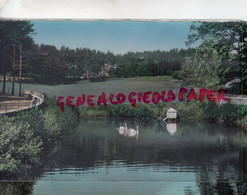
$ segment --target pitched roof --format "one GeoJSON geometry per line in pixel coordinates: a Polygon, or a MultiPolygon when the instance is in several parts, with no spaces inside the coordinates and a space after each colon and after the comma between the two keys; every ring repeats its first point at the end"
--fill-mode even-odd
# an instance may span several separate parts
{"type": "Polygon", "coordinates": [[[171,108],[166,112],[177,112],[177,110],[176,110],[172,108],[171,108]]]}

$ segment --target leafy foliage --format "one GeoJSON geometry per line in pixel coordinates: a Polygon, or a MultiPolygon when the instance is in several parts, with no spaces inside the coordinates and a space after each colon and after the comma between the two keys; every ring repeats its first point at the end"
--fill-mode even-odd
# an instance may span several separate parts
{"type": "Polygon", "coordinates": [[[64,79],[68,71],[67,65],[63,58],[61,54],[56,48],[56,47],[48,45],[43,45],[42,43],[37,49],[36,57],[37,57],[33,63],[32,64],[33,67],[32,70],[36,69],[35,72],[34,79],[40,82],[44,82],[61,81],[64,79]]]}
{"type": "Polygon", "coordinates": [[[69,131],[69,130],[74,128],[77,124],[78,125],[80,120],[79,117],[80,114],[77,108],[72,108],[65,106],[65,108],[64,112],[61,112],[60,108],[56,105],[56,99],[54,98],[50,98],[47,102],[48,108],[47,106],[44,110],[44,124],[45,128],[49,130],[50,137],[55,136],[59,136],[64,133],[69,131]]]}
{"type": "Polygon", "coordinates": [[[131,105],[125,104],[121,104],[113,106],[112,107],[111,112],[111,116],[116,117],[133,117],[134,115],[134,110],[131,105]]]}
{"type": "Polygon", "coordinates": [[[109,72],[111,77],[125,77],[148,76],[171,75],[175,70],[179,70],[181,67],[181,65],[184,61],[186,56],[190,56],[194,54],[195,49],[191,49],[183,50],[173,49],[169,51],[165,51],[139,52],[129,52],[123,55],[114,55],[113,53],[109,52],[106,53],[86,48],[82,48],[72,49],[63,46],[60,50],[62,55],[66,62],[68,66],[69,71],[67,77],[74,78],[78,78],[87,71],[95,73],[99,72],[104,64],[117,64],[117,69],[111,69],[109,72]]]}
{"type": "Polygon", "coordinates": [[[240,114],[240,115],[244,117],[245,116],[247,116],[247,105],[239,105],[239,107],[238,111],[240,114]]]}
{"type": "Polygon", "coordinates": [[[0,168],[0,172],[5,171],[13,171],[20,167],[27,167],[31,164],[37,160],[37,156],[41,150],[42,143],[41,139],[33,136],[33,130],[27,122],[23,121],[15,121],[15,118],[1,117],[0,120],[0,163],[1,161],[0,168]]]}
{"type": "Polygon", "coordinates": [[[118,68],[111,73],[116,77],[125,77],[148,76],[152,76],[171,75],[175,71],[181,69],[181,64],[185,61],[185,57],[192,56],[196,50],[192,49],[183,50],[185,49],[177,50],[179,49],[173,49],[169,51],[158,51],[160,50],[155,51],[135,52],[137,53],[131,52],[126,53],[128,54],[120,55],[116,55],[116,61],[118,68]]]}
{"type": "Polygon", "coordinates": [[[173,80],[174,79],[178,79],[179,77],[179,73],[181,72],[177,70],[173,72],[172,75],[173,80]]]}
{"type": "Polygon", "coordinates": [[[242,117],[238,111],[239,110],[239,106],[234,104],[228,103],[224,104],[223,103],[220,107],[219,105],[219,119],[224,121],[224,123],[231,124],[236,123],[238,119],[241,119],[242,117]]]}
{"type": "Polygon", "coordinates": [[[244,116],[243,114],[246,113],[243,109],[243,108],[246,109],[245,106],[241,105],[237,105],[229,103],[223,104],[219,106],[217,106],[215,102],[209,102],[203,105],[203,110],[206,119],[212,121],[216,121],[220,120],[227,124],[235,124],[240,120],[242,120],[244,116]]]}
{"type": "Polygon", "coordinates": [[[198,86],[206,88],[212,88],[217,86],[221,83],[221,79],[220,75],[223,75],[229,71],[229,69],[225,69],[221,68],[221,63],[222,57],[218,55],[217,51],[212,47],[213,43],[211,42],[206,42],[203,44],[198,48],[194,59],[188,57],[183,65],[179,75],[184,81],[190,85],[194,86],[198,86]]]}
{"type": "Polygon", "coordinates": [[[87,71],[91,72],[96,73],[100,72],[101,68],[105,63],[114,64],[115,64],[115,56],[110,52],[105,53],[100,51],[93,50],[86,48],[81,48],[71,49],[67,47],[63,46],[62,46],[60,50],[60,52],[68,67],[68,71],[67,78],[76,79],[80,78],[84,72],[85,73],[87,71]]]}
{"type": "Polygon", "coordinates": [[[43,115],[43,111],[38,108],[39,107],[35,107],[27,110],[19,111],[15,117],[16,120],[23,121],[25,121],[31,126],[29,127],[33,129],[34,136],[39,136],[43,138],[46,134],[46,130],[44,128],[44,122],[43,115]]]}
{"type": "Polygon", "coordinates": [[[222,22],[218,23],[212,22],[205,22],[203,23],[196,23],[191,26],[191,34],[189,34],[187,44],[190,45],[196,42],[201,41],[206,42],[204,41],[210,42],[209,41],[213,42],[212,48],[216,50],[219,56],[221,56],[221,68],[226,68],[226,67],[230,68],[229,73],[222,75],[222,81],[225,82],[229,81],[236,77],[242,79],[243,88],[247,93],[247,58],[246,54],[247,50],[247,41],[246,43],[247,35],[247,23],[235,22],[222,22]]]}
{"type": "Polygon", "coordinates": [[[54,99],[48,99],[47,104],[50,105],[43,110],[45,111],[35,108],[19,112],[15,117],[9,117],[5,116],[0,118],[0,172],[14,172],[18,169],[23,168],[27,168],[37,163],[38,163],[39,154],[42,150],[42,146],[43,147],[47,146],[47,143],[50,143],[56,139],[64,133],[75,127],[79,122],[79,113],[77,109],[65,108],[65,112],[61,113],[58,106],[56,106],[54,99]]]}
{"type": "Polygon", "coordinates": [[[219,111],[218,107],[215,102],[207,102],[209,103],[204,103],[202,107],[205,115],[205,119],[209,120],[210,121],[217,121],[219,118],[219,111]]]}
{"type": "Polygon", "coordinates": [[[150,107],[143,104],[137,104],[135,109],[134,112],[134,117],[141,120],[146,120],[153,117],[153,112],[151,108],[150,110],[150,107]]]}
{"type": "Polygon", "coordinates": [[[120,117],[134,117],[141,120],[146,120],[153,117],[153,111],[149,105],[137,104],[135,108],[134,108],[129,104],[120,104],[118,105],[112,106],[110,111],[111,115],[112,116],[117,118],[120,117]]]}
{"type": "Polygon", "coordinates": [[[188,119],[204,119],[204,115],[203,111],[201,107],[202,106],[201,102],[181,102],[183,103],[178,103],[177,106],[178,116],[179,118],[188,119]]]}
{"type": "MultiPolygon", "coordinates": [[[[24,21],[0,21],[0,46],[1,44],[0,51],[0,74],[4,75],[4,79],[3,83],[2,92],[5,93],[5,89],[6,75],[8,73],[12,74],[13,76],[17,74],[18,73],[18,69],[20,52],[20,46],[21,44],[22,51],[22,55],[25,56],[27,50],[30,49],[30,48],[33,43],[33,39],[32,41],[31,35],[34,31],[33,28],[33,24],[30,23],[32,22],[24,21]]],[[[14,86],[15,88],[14,81],[13,82],[12,89],[12,93],[14,93],[14,86]]]]}

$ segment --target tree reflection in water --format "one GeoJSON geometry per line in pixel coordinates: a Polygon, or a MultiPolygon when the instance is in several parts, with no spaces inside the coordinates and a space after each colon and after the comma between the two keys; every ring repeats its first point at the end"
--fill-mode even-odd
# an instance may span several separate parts
{"type": "MultiPolygon", "coordinates": [[[[243,194],[247,191],[246,187],[247,173],[247,149],[238,142],[240,133],[236,130],[202,122],[185,122],[181,121],[177,123],[177,132],[171,136],[163,122],[153,121],[143,123],[137,122],[141,129],[138,141],[135,139],[126,139],[115,129],[125,122],[121,121],[114,121],[111,119],[84,119],[78,128],[65,137],[42,157],[43,168],[36,168],[29,172],[30,178],[36,178],[37,183],[31,182],[4,182],[0,183],[2,195],[13,194],[32,194],[32,185],[39,185],[40,176],[45,177],[50,174],[58,174],[62,177],[69,173],[76,174],[91,174],[90,170],[93,171],[102,168],[110,169],[128,168],[125,177],[131,180],[133,173],[140,174],[152,171],[153,181],[157,181],[160,179],[165,182],[169,179],[169,174],[191,173],[195,174],[196,189],[189,186],[184,187],[184,194],[243,194]],[[157,174],[162,173],[162,178],[157,174]]],[[[129,126],[135,126],[134,122],[128,122],[129,126]]],[[[147,181],[152,178],[148,178],[142,177],[143,180],[147,181]]],[[[178,179],[174,182],[182,181],[178,179]]]]}
{"type": "Polygon", "coordinates": [[[18,182],[11,182],[5,181],[7,182],[0,182],[0,194],[3,195],[28,195],[32,194],[33,190],[34,181],[18,182]]]}

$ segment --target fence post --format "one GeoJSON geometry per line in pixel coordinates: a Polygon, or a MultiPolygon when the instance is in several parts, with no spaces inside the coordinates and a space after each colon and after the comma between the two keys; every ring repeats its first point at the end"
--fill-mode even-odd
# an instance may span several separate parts
{"type": "Polygon", "coordinates": [[[19,99],[18,101],[18,112],[19,110],[19,99]]]}
{"type": "Polygon", "coordinates": [[[7,112],[7,102],[6,104],[6,114],[7,112]]]}

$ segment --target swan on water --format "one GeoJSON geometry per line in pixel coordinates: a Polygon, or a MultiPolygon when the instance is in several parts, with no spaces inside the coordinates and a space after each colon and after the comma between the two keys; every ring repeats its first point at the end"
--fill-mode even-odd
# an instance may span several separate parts
{"type": "Polygon", "coordinates": [[[139,135],[139,126],[135,127],[137,128],[137,130],[133,129],[127,129],[127,136],[132,137],[139,135]]]}
{"type": "Polygon", "coordinates": [[[121,134],[122,135],[123,133],[124,135],[127,129],[127,123],[125,123],[125,126],[121,126],[118,128],[117,129],[120,135],[121,134]]]}

